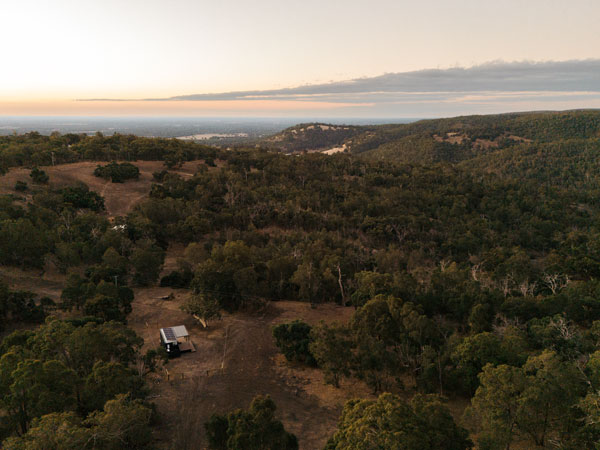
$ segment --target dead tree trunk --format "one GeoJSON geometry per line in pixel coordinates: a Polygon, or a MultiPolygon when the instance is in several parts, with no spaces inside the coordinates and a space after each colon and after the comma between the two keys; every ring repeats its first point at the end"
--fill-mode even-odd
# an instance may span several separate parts
{"type": "Polygon", "coordinates": [[[341,269],[340,265],[338,263],[337,267],[338,271],[338,281],[341,293],[342,299],[342,306],[346,306],[346,297],[343,285],[341,269]]]}

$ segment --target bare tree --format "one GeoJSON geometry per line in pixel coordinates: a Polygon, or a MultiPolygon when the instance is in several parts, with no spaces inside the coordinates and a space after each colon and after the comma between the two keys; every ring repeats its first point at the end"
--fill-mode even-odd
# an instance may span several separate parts
{"type": "Polygon", "coordinates": [[[338,275],[338,283],[340,288],[342,300],[342,306],[346,306],[346,296],[345,291],[343,285],[342,274],[340,264],[337,265],[338,275]]]}
{"type": "Polygon", "coordinates": [[[448,267],[451,263],[451,261],[443,259],[444,260],[441,260],[439,264],[440,264],[440,268],[441,272],[444,272],[448,267]]]}
{"type": "Polygon", "coordinates": [[[511,274],[507,275],[503,278],[504,279],[499,280],[498,285],[499,288],[502,292],[505,298],[506,297],[510,294],[511,290],[512,292],[512,287],[514,283],[514,279],[511,274]]]}
{"type": "Polygon", "coordinates": [[[477,263],[479,264],[474,264],[471,268],[470,273],[471,271],[471,277],[472,277],[474,281],[480,281],[480,275],[482,271],[482,263],[477,263]]]}
{"type": "Polygon", "coordinates": [[[569,284],[570,280],[569,275],[563,275],[556,273],[550,274],[544,273],[543,277],[543,281],[546,286],[551,290],[552,294],[555,294],[564,288],[569,284]]]}
{"type": "Polygon", "coordinates": [[[524,279],[519,285],[519,290],[524,297],[533,295],[536,287],[537,286],[537,282],[529,282],[528,278],[524,279]]]}

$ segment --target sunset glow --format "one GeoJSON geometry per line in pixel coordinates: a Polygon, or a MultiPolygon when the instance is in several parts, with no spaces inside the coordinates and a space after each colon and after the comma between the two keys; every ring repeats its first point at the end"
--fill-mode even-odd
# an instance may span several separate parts
{"type": "MultiPolygon", "coordinates": [[[[407,109],[380,108],[373,101],[370,108],[363,103],[358,111],[353,101],[311,101],[275,100],[265,103],[256,100],[179,103],[149,102],[78,102],[77,99],[144,99],[251,90],[256,91],[290,88],[435,68],[471,67],[491,61],[567,61],[600,58],[599,2],[592,0],[554,1],[542,0],[497,2],[468,0],[411,2],[386,0],[283,3],[272,0],[253,2],[213,2],[182,0],[167,3],[156,0],[103,1],[85,0],[6,0],[1,7],[4,19],[0,32],[4,65],[0,73],[0,115],[76,114],[101,115],[213,114],[272,115],[310,112],[353,115],[411,115],[407,109]]],[[[577,107],[577,102],[544,102],[544,108],[577,107]]],[[[598,99],[586,98],[585,107],[600,107],[598,99]]]]}

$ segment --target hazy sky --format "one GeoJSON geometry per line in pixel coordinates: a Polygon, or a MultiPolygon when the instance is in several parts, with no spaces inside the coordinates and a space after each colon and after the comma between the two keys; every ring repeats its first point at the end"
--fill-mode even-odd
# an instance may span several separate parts
{"type": "MultiPolygon", "coordinates": [[[[360,102],[347,98],[323,98],[213,99],[188,97],[184,100],[153,102],[81,102],[74,99],[129,99],[168,98],[198,94],[272,90],[423,70],[475,66],[494,61],[517,62],[600,60],[600,0],[393,0],[295,1],[269,0],[239,1],[145,0],[0,0],[3,21],[0,27],[0,115],[25,114],[274,115],[362,115],[414,116],[446,114],[444,107],[436,107],[434,98],[419,99],[419,114],[413,114],[414,102],[381,105],[387,95],[360,102]]],[[[592,96],[582,94],[591,88],[565,87],[562,99],[538,97],[529,102],[527,95],[485,103],[484,112],[495,110],[584,107],[600,107],[595,85],[591,82],[592,96]]],[[[479,112],[460,98],[455,98],[451,111],[479,112]]],[[[548,64],[544,68],[550,76],[556,68],[548,64]]],[[[421,88],[429,91],[426,81],[421,88]]]]}

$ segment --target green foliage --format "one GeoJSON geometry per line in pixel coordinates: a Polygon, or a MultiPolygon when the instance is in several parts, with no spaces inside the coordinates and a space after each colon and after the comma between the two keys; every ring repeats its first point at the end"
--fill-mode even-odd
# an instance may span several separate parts
{"type": "Polygon", "coordinates": [[[79,185],[63,188],[61,191],[63,198],[63,202],[71,205],[75,208],[86,208],[95,211],[99,211],[104,210],[104,198],[95,192],[89,190],[88,186],[84,184],[77,184],[79,185]]]}
{"type": "Polygon", "coordinates": [[[196,316],[200,318],[208,325],[209,321],[213,319],[221,319],[221,309],[219,301],[213,296],[209,294],[193,294],[190,298],[181,308],[183,311],[193,316],[196,316]]]}
{"type": "Polygon", "coordinates": [[[118,163],[114,161],[104,166],[98,166],[94,171],[94,176],[109,179],[114,183],[122,183],[131,179],[138,179],[140,175],[140,172],[138,167],[130,163],[118,163]]]}
{"type": "Polygon", "coordinates": [[[103,411],[98,411],[90,415],[87,419],[83,420],[71,412],[49,414],[35,420],[29,430],[20,437],[10,438],[4,441],[4,448],[16,450],[32,450],[36,449],[59,450],[91,449],[116,450],[124,448],[141,450],[153,448],[150,424],[151,410],[138,401],[132,401],[122,394],[105,403],[103,411]]]}
{"type": "Polygon", "coordinates": [[[552,441],[569,441],[578,419],[575,408],[579,398],[585,391],[585,380],[574,363],[562,361],[554,352],[546,351],[538,356],[532,356],[522,368],[506,365],[500,365],[495,367],[490,364],[486,365],[480,375],[480,386],[473,397],[471,413],[481,426],[480,443],[484,448],[506,448],[515,438],[526,439],[538,446],[543,446],[552,441]]]}
{"type": "Polygon", "coordinates": [[[161,171],[153,172],[153,180],[160,183],[161,182],[163,182],[165,178],[168,174],[169,173],[167,170],[163,170],[161,171]]]}
{"type": "Polygon", "coordinates": [[[277,346],[286,358],[288,360],[310,365],[316,365],[316,361],[311,353],[309,348],[311,341],[310,335],[312,327],[308,324],[300,320],[296,320],[289,323],[284,323],[273,327],[272,332],[277,346]]]}
{"type": "MultiPolygon", "coordinates": [[[[324,127],[304,124],[281,134],[269,143],[292,150],[308,143],[313,147],[346,145],[352,153],[329,156],[313,153],[291,157],[259,149],[220,150],[188,142],[127,136],[28,135],[0,137],[0,167],[49,165],[54,157],[57,163],[87,160],[163,160],[169,167],[193,160],[206,161],[192,177],[159,171],[149,196],[112,225],[101,212],[102,198],[80,185],[57,190],[36,184],[32,197],[0,196],[0,264],[40,269],[54,266],[68,275],[60,307],[89,315],[43,325],[38,331],[10,336],[0,348],[4,354],[18,354],[11,368],[24,361],[57,362],[76,373],[75,405],[64,406],[81,414],[98,407],[113,393],[112,378],[135,396],[143,396],[129,367],[136,360],[140,375],[160,363],[160,354],[136,355],[136,339],[110,320],[125,321],[133,296],[126,284],[151,285],[157,281],[169,245],[188,246],[177,270],[163,278],[160,284],[194,290],[184,310],[206,320],[219,317],[221,310],[260,309],[267,300],[352,303],[357,310],[348,324],[282,326],[275,337],[288,357],[302,359],[312,355],[328,381],[338,386],[342,377],[360,377],[376,392],[402,389],[407,376],[417,391],[473,395],[474,426],[482,448],[504,447],[513,441],[589,449],[600,435],[597,428],[598,350],[600,343],[600,211],[597,199],[600,194],[600,114],[594,111],[465,117],[372,127],[324,127]]],[[[0,289],[0,318],[5,322],[37,322],[52,309],[52,304],[29,294],[0,289]]],[[[215,433],[226,436],[228,420],[215,418],[215,433]]],[[[14,413],[1,411],[11,432],[17,431],[14,413]]],[[[118,179],[121,165],[113,162],[98,172],[115,170],[118,179]]],[[[132,175],[138,168],[125,166],[132,175]]]]}
{"type": "Polygon", "coordinates": [[[346,403],[339,421],[338,430],[326,445],[325,450],[361,450],[365,449],[418,450],[436,449],[463,450],[472,448],[472,444],[468,438],[468,431],[456,425],[448,409],[438,396],[432,395],[427,396],[417,395],[408,403],[394,395],[387,393],[382,395],[376,400],[352,400],[346,403]]]}
{"type": "Polygon", "coordinates": [[[435,322],[425,316],[419,307],[410,302],[405,302],[395,297],[385,297],[380,295],[369,301],[356,311],[351,321],[351,329],[355,347],[353,366],[354,373],[365,380],[376,392],[387,388],[391,380],[400,372],[407,372],[417,380],[421,370],[421,362],[425,349],[436,351],[442,342],[442,337],[435,322]]]}
{"type": "Polygon", "coordinates": [[[46,172],[36,167],[30,171],[30,177],[32,178],[32,182],[38,184],[47,184],[49,180],[49,176],[46,173],[46,172]]]}
{"type": "Polygon", "coordinates": [[[368,301],[378,295],[391,295],[393,292],[393,280],[392,275],[388,273],[384,274],[366,271],[362,271],[355,274],[356,287],[352,295],[352,304],[358,307],[363,306],[368,301]]]}
{"type": "Polygon", "coordinates": [[[343,126],[318,123],[304,123],[288,128],[277,134],[265,140],[262,144],[268,147],[275,147],[286,152],[302,151],[308,149],[322,149],[340,146],[347,140],[359,134],[369,127],[343,126]]]}
{"type": "Polygon", "coordinates": [[[274,415],[276,408],[275,404],[269,396],[257,396],[252,402],[248,410],[239,409],[224,415],[213,414],[210,419],[205,425],[210,449],[215,450],[294,450],[298,449],[298,443],[295,436],[285,431],[282,423],[276,419],[274,415]]]}
{"type": "Polygon", "coordinates": [[[114,320],[124,322],[127,314],[131,312],[131,304],[134,298],[133,291],[125,285],[116,286],[113,279],[109,282],[101,280],[96,284],[93,280],[88,277],[82,277],[77,274],[70,274],[67,278],[67,283],[61,295],[61,302],[60,307],[65,310],[70,310],[74,308],[83,310],[86,315],[97,317],[105,321],[109,321],[114,320]]]}
{"type": "Polygon", "coordinates": [[[21,433],[25,433],[32,419],[53,412],[58,412],[75,407],[76,403],[75,386],[77,378],[75,372],[67,367],[62,362],[53,360],[43,362],[39,360],[25,359],[16,353],[10,352],[0,358],[0,372],[2,376],[2,382],[0,386],[1,396],[0,406],[9,413],[5,419],[8,426],[17,430],[21,433]]]}
{"type": "Polygon", "coordinates": [[[26,182],[19,180],[15,183],[14,189],[19,192],[23,192],[28,190],[28,186],[26,182]]]}
{"type": "Polygon", "coordinates": [[[343,325],[339,324],[326,325],[325,322],[311,328],[309,350],[317,362],[318,366],[325,372],[325,381],[338,387],[341,377],[350,375],[351,362],[348,357],[349,350],[353,347],[350,337],[349,329],[343,325]]]}
{"type": "Polygon", "coordinates": [[[22,291],[13,291],[5,284],[0,281],[0,329],[1,331],[6,323],[24,322],[33,323],[42,323],[50,306],[42,303],[41,299],[37,299],[36,295],[30,292],[22,291]]]}
{"type": "Polygon", "coordinates": [[[463,385],[467,393],[473,395],[478,386],[478,375],[486,364],[496,365],[506,363],[509,357],[508,353],[513,349],[504,349],[501,340],[495,335],[489,332],[485,332],[466,337],[455,349],[452,355],[452,358],[460,375],[463,380],[463,385]]]}
{"type": "Polygon", "coordinates": [[[100,410],[107,401],[115,397],[119,394],[126,394],[133,398],[143,398],[146,392],[143,380],[134,370],[118,362],[106,362],[98,361],[93,367],[91,372],[85,380],[82,395],[82,401],[84,408],[88,411],[100,410]]]}
{"type": "Polygon", "coordinates": [[[254,297],[258,293],[258,276],[252,264],[253,258],[251,248],[241,241],[227,241],[224,246],[215,246],[211,253],[211,257],[198,265],[195,270],[195,276],[191,286],[196,293],[215,298],[219,303],[220,307],[228,311],[234,311],[242,307],[252,306],[254,297]]]}
{"type": "Polygon", "coordinates": [[[188,269],[184,269],[180,271],[173,271],[167,275],[161,278],[160,283],[160,287],[189,288],[190,284],[193,279],[193,272],[188,269]]]}
{"type": "Polygon", "coordinates": [[[133,279],[135,283],[143,286],[151,284],[157,281],[164,262],[165,254],[164,250],[156,245],[151,240],[145,240],[138,243],[131,256],[131,263],[134,270],[133,279]]]}
{"type": "Polygon", "coordinates": [[[0,223],[0,263],[8,265],[14,265],[39,268],[43,267],[44,263],[44,256],[50,251],[51,247],[50,237],[46,231],[42,228],[35,226],[30,219],[25,218],[21,218],[16,220],[5,220],[0,223]]]}
{"type": "Polygon", "coordinates": [[[145,393],[143,380],[128,366],[136,360],[138,350],[143,342],[134,332],[123,325],[112,322],[99,324],[92,321],[83,321],[80,325],[54,319],[48,319],[46,323],[33,332],[18,332],[5,338],[0,346],[0,409],[4,413],[0,417],[0,430],[4,433],[27,433],[33,420],[47,414],[73,411],[83,414],[102,408],[105,402],[117,394],[126,393],[132,397],[143,398],[145,393]]]}

